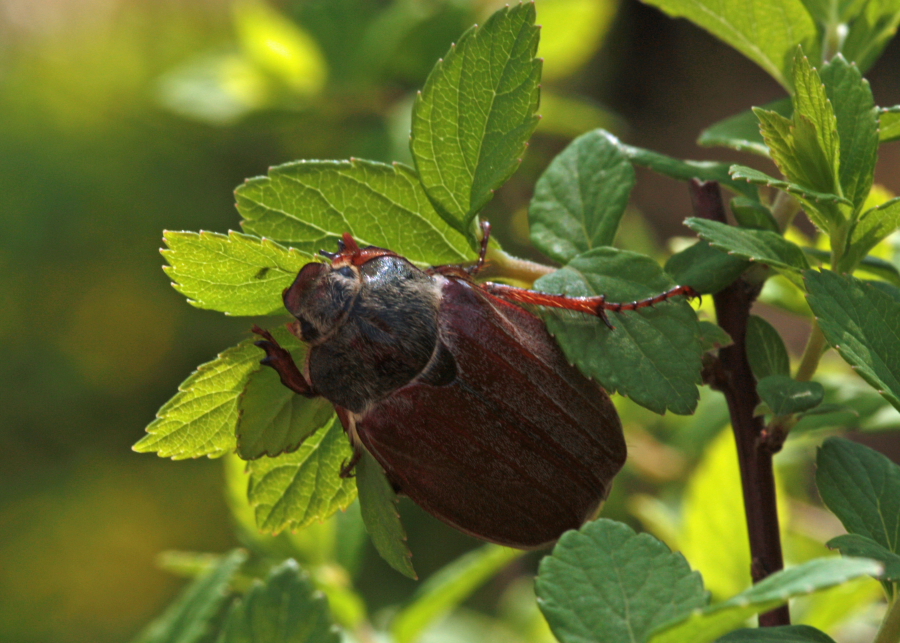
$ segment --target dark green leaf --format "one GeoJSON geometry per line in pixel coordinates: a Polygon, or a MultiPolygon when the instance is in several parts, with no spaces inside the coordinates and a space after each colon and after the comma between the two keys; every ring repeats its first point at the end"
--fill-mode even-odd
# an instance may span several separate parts
{"type": "Polygon", "coordinates": [[[755,315],[751,315],[748,320],[746,338],[746,350],[751,369],[757,381],[772,375],[790,375],[790,362],[786,347],[778,331],[764,319],[755,315]]]}
{"type": "Polygon", "coordinates": [[[867,211],[862,215],[851,233],[849,246],[846,252],[846,256],[842,263],[849,266],[854,266],[861,262],[868,252],[884,239],[900,227],[900,196],[867,211]]]}
{"type": "Polygon", "coordinates": [[[860,70],[864,73],[871,67],[878,58],[886,45],[895,34],[900,20],[900,6],[896,0],[871,0],[866,2],[862,13],[850,25],[849,33],[843,43],[842,52],[845,57],[859,66],[860,70]]]}
{"type": "Polygon", "coordinates": [[[806,625],[792,625],[788,626],[745,628],[730,633],[718,639],[717,643],[835,643],[833,639],[819,629],[806,625]]]}
{"type": "Polygon", "coordinates": [[[626,145],[620,143],[620,148],[629,159],[633,163],[678,180],[687,181],[697,178],[702,181],[715,181],[734,192],[755,200],[758,200],[758,191],[740,180],[735,180],[729,175],[729,164],[707,161],[680,160],[653,151],[626,145]]]}
{"type": "Polygon", "coordinates": [[[699,323],[701,347],[704,352],[728,346],[734,343],[726,331],[716,324],[708,321],[701,321],[699,323]]]}
{"type": "Polygon", "coordinates": [[[618,141],[603,130],[596,130],[580,136],[556,157],[538,181],[529,210],[532,240],[536,247],[549,257],[564,263],[581,253],[598,246],[611,246],[635,182],[634,169],[621,150],[618,141]]]}
{"type": "Polygon", "coordinates": [[[238,400],[251,373],[260,369],[260,352],[250,339],[221,353],[216,359],[201,366],[179,386],[179,392],[158,411],[157,417],[147,428],[147,434],[132,447],[137,453],[155,452],[161,457],[170,457],[176,460],[205,456],[219,457],[235,449],[235,431],[239,417],[238,400]]]}
{"type": "MultiPolygon", "coordinates": [[[[900,270],[892,263],[881,258],[870,255],[865,255],[858,263],[855,269],[878,277],[895,285],[900,285],[900,270]]],[[[824,265],[830,266],[832,255],[831,251],[808,247],[803,247],[803,251],[807,256],[815,258],[819,262],[824,265]]],[[[882,288],[889,285],[881,281],[867,281],[867,282],[882,288]]]]}
{"type": "Polygon", "coordinates": [[[272,458],[261,458],[248,463],[250,478],[248,489],[248,500],[255,509],[256,521],[260,530],[275,534],[286,528],[301,529],[315,521],[324,520],[340,509],[344,509],[356,498],[356,486],[353,480],[339,477],[342,466],[354,454],[339,421],[335,420],[330,427],[322,428],[306,439],[297,451],[272,458]]]}
{"type": "Polygon", "coordinates": [[[687,218],[685,224],[714,246],[742,258],[793,271],[800,271],[810,267],[800,247],[775,233],[761,230],[744,229],[715,221],[697,218],[687,218]]]}
{"type": "Polygon", "coordinates": [[[881,281],[866,281],[866,283],[876,288],[890,297],[894,300],[900,303],[900,288],[894,285],[881,281]]]}
{"type": "MultiPolygon", "coordinates": [[[[764,156],[769,157],[769,150],[764,141],[759,129],[759,120],[751,109],[718,122],[703,131],[697,141],[699,145],[710,147],[715,146],[720,146],[742,151],[752,152],[764,156]]],[[[784,98],[765,105],[761,109],[775,112],[785,117],[790,117],[793,109],[791,98],[784,98]]]]}
{"type": "Polygon", "coordinates": [[[776,416],[785,416],[810,410],[820,404],[824,397],[824,387],[817,382],[803,382],[795,380],[785,375],[771,375],[758,381],[758,392],[761,398],[776,416]]]}
{"type": "Polygon", "coordinates": [[[839,518],[849,533],[866,537],[895,554],[900,553],[900,467],[885,456],[863,445],[844,439],[831,437],[818,449],[816,480],[819,492],[825,505],[839,518]]]}
{"type": "Polygon", "coordinates": [[[740,227],[763,230],[779,233],[780,231],[779,225],[772,214],[771,210],[767,207],[758,202],[742,197],[735,197],[729,204],[732,211],[740,227]]]}
{"type": "Polygon", "coordinates": [[[479,587],[514,560],[524,555],[524,551],[489,544],[464,555],[449,564],[430,577],[417,592],[411,603],[399,611],[392,621],[390,631],[397,643],[412,643],[420,638],[421,633],[463,602],[479,587]]]}
{"type": "Polygon", "coordinates": [[[705,29],[755,62],[786,88],[790,88],[791,57],[798,43],[802,43],[807,53],[816,53],[819,37],[815,23],[809,13],[800,0],[757,0],[751,3],[724,3],[707,0],[649,0],[648,4],[658,7],[673,17],[685,17],[705,29]]]}
{"type": "Polygon", "coordinates": [[[459,262],[473,257],[466,240],[437,215],[413,170],[400,164],[388,165],[367,161],[299,161],[270,168],[268,176],[249,179],[236,190],[237,206],[244,219],[242,225],[247,231],[294,244],[311,253],[323,249],[335,251],[338,238],[345,232],[352,233],[361,246],[371,245],[390,249],[405,256],[415,263],[431,265],[459,262]]]}
{"type": "Polygon", "coordinates": [[[400,573],[412,579],[418,579],[410,560],[412,555],[406,544],[407,538],[397,508],[397,496],[380,465],[367,451],[363,451],[362,455],[356,466],[356,484],[359,496],[362,517],[373,544],[384,560],[400,573]]]}
{"type": "Polygon", "coordinates": [[[539,606],[557,639],[563,643],[643,642],[654,627],[707,605],[708,597],[698,572],[693,572],[681,554],[672,552],[663,544],[648,534],[637,534],[626,525],[604,518],[587,524],[579,530],[565,533],[549,556],[542,559],[536,585],[539,606]]]}
{"type": "Polygon", "coordinates": [[[501,186],[518,167],[530,136],[537,124],[541,62],[535,58],[540,30],[534,25],[535,9],[531,2],[502,9],[493,14],[483,26],[470,28],[433,69],[415,104],[412,122],[411,149],[422,184],[440,214],[457,230],[469,234],[471,221],[492,197],[494,190],[501,186]]]}
{"type": "MultiPolygon", "coordinates": [[[[696,406],[700,379],[701,353],[696,315],[687,302],[673,300],[652,308],[609,314],[615,330],[608,329],[599,318],[564,311],[544,310],[543,316],[565,352],[586,374],[597,379],[606,390],[629,396],[637,403],[661,414],[667,409],[680,414],[690,414],[696,406]]],[[[664,274],[657,263],[644,255],[610,248],[598,248],[577,257],[565,267],[538,280],[535,285],[538,290],[575,296],[598,296],[604,293],[610,302],[639,300],[666,291],[674,285],[664,274]]]]}
{"type": "Polygon", "coordinates": [[[701,240],[695,244],[673,255],[665,264],[665,269],[678,285],[689,285],[702,294],[715,294],[736,280],[750,266],[748,261],[711,247],[707,241],[701,240]]]}
{"type": "MultiPolygon", "coordinates": [[[[297,450],[306,438],[320,428],[330,424],[334,416],[333,405],[322,397],[311,399],[297,394],[282,384],[276,371],[271,368],[262,368],[250,376],[239,402],[240,417],[236,428],[237,450],[242,459],[251,460],[264,456],[272,457],[297,450]]],[[[284,328],[273,330],[273,335],[282,347],[290,351],[296,364],[302,368],[306,355],[306,346],[284,328]]],[[[263,351],[259,350],[260,359],[266,355],[263,351]]]]}
{"type": "Polygon", "coordinates": [[[853,277],[824,270],[804,272],[809,292],[808,301],[829,344],[872,386],[900,411],[900,333],[897,328],[900,317],[900,303],[877,288],[853,277]]]}
{"type": "Polygon", "coordinates": [[[281,296],[282,291],[291,284],[302,266],[314,260],[311,255],[283,247],[272,241],[232,232],[227,235],[208,232],[195,233],[166,231],[163,238],[168,248],[161,251],[170,265],[164,267],[166,274],[173,279],[175,289],[186,296],[191,304],[199,308],[216,310],[231,315],[264,315],[285,313],[281,296]]]}
{"type": "Polygon", "coordinates": [[[742,626],[749,617],[768,611],[786,603],[793,597],[808,594],[839,585],[859,577],[879,574],[882,566],[873,560],[853,558],[819,558],[771,575],[747,590],[728,600],[694,612],[678,621],[662,626],[649,639],[649,643],[710,643],[724,634],[742,626]]]}
{"type": "Polygon", "coordinates": [[[828,548],[838,550],[845,556],[862,557],[877,560],[884,564],[884,572],[879,578],[886,581],[900,581],[900,555],[887,549],[870,538],[857,534],[848,534],[832,538],[827,544],[828,548]]]}
{"type": "Polygon", "coordinates": [[[889,108],[883,108],[880,110],[879,127],[879,134],[880,142],[883,143],[900,139],[900,106],[894,106],[889,108]]]}
{"type": "Polygon", "coordinates": [[[231,582],[234,575],[246,559],[246,553],[241,550],[236,550],[222,558],[214,568],[191,583],[166,610],[163,614],[154,621],[135,639],[134,643],[193,643],[201,640],[210,633],[211,623],[228,597],[231,582]]]}
{"type": "Polygon", "coordinates": [[[270,572],[265,582],[256,581],[243,598],[235,601],[230,610],[218,643],[340,643],[341,637],[332,622],[327,599],[312,584],[293,559],[288,559],[270,572]]]}
{"type": "Polygon", "coordinates": [[[868,81],[864,79],[856,65],[851,65],[839,54],[821,69],[820,75],[828,97],[834,109],[840,143],[840,183],[843,195],[853,203],[854,209],[857,213],[863,205],[872,186],[879,143],[879,116],[868,81]]]}

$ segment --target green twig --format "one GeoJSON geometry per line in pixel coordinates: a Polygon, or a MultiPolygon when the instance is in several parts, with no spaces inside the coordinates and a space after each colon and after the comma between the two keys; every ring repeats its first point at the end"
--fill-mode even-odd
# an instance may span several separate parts
{"type": "Polygon", "coordinates": [[[889,604],[888,609],[883,619],[875,639],[872,643],[896,643],[900,642],[900,600],[895,594],[893,599],[889,604]]]}
{"type": "Polygon", "coordinates": [[[828,347],[826,340],[817,321],[814,320],[812,328],[803,354],[794,379],[801,381],[810,381],[816,370],[822,355],[828,347]]]}

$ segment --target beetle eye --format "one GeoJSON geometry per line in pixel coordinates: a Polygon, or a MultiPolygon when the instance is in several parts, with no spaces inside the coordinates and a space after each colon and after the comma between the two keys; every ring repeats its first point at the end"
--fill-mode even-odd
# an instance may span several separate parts
{"type": "Polygon", "coordinates": [[[335,270],[338,274],[346,278],[351,279],[355,277],[355,274],[353,270],[350,266],[346,266],[335,270]]]}

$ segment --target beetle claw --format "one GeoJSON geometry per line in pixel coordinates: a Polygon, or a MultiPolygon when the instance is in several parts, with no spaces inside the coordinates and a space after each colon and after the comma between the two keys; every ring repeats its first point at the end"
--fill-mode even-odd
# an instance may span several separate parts
{"type": "Polygon", "coordinates": [[[355,477],[354,469],[362,457],[362,449],[356,448],[353,455],[350,459],[343,462],[340,472],[340,478],[345,479],[355,477]]]}

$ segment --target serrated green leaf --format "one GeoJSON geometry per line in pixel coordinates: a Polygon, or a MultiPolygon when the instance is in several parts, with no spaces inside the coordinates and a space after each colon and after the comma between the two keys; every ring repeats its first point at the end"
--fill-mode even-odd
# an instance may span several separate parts
{"type": "Polygon", "coordinates": [[[306,574],[302,573],[296,561],[290,558],[271,570],[264,583],[256,581],[242,599],[237,599],[232,605],[222,631],[217,643],[339,643],[341,637],[332,622],[327,600],[321,593],[317,592],[306,574]]]}
{"type": "Polygon", "coordinates": [[[276,533],[286,528],[300,529],[316,521],[324,520],[340,509],[344,509],[356,498],[356,486],[353,480],[339,477],[342,465],[352,457],[353,452],[339,421],[335,420],[330,426],[319,430],[304,441],[298,451],[273,458],[261,458],[248,463],[250,478],[248,489],[248,501],[254,506],[257,525],[261,531],[276,533]]]}
{"type": "MultiPolygon", "coordinates": [[[[760,132],[759,121],[753,110],[748,110],[718,122],[701,132],[697,143],[702,146],[712,147],[719,146],[754,153],[762,156],[769,157],[769,150],[760,132]]],[[[790,98],[784,98],[762,106],[761,109],[772,112],[784,117],[791,117],[793,106],[790,98]]]]}
{"type": "Polygon", "coordinates": [[[702,294],[715,294],[736,280],[750,266],[749,261],[732,255],[712,247],[703,239],[674,255],[665,263],[665,270],[678,285],[689,285],[702,294]]]}
{"type": "Polygon", "coordinates": [[[880,109],[879,120],[879,139],[881,143],[884,143],[900,139],[900,106],[892,106],[894,107],[880,109]]]}
{"type": "Polygon", "coordinates": [[[648,0],[648,4],[658,7],[673,17],[685,17],[705,29],[755,62],[787,89],[791,86],[789,79],[791,56],[798,43],[802,43],[805,51],[812,54],[818,51],[817,44],[819,38],[815,22],[800,0],[746,0],[739,2],[716,2],[712,0],[648,0]]]}
{"type": "Polygon", "coordinates": [[[735,197],[729,204],[739,226],[747,228],[763,230],[779,233],[780,231],[779,224],[775,219],[770,209],[758,202],[742,197],[735,197]]]}
{"type": "Polygon", "coordinates": [[[469,234],[471,221],[493,196],[493,191],[502,185],[517,168],[537,121],[541,61],[535,59],[540,31],[535,25],[535,5],[530,2],[502,9],[494,13],[483,26],[469,29],[434,68],[414,106],[410,146],[422,184],[440,214],[457,230],[469,234]]]}
{"type": "Polygon", "coordinates": [[[595,130],[579,137],[554,159],[537,183],[529,211],[532,243],[549,257],[563,263],[582,253],[595,247],[612,245],[635,182],[634,170],[616,139],[603,130],[595,130]]]}
{"type": "Polygon", "coordinates": [[[853,277],[824,271],[806,271],[804,275],[809,292],[808,301],[829,344],[872,386],[896,408],[900,411],[900,332],[896,321],[900,318],[900,303],[877,288],[853,277]]]}
{"type": "Polygon", "coordinates": [[[166,231],[163,238],[169,249],[161,251],[170,265],[164,267],[166,274],[173,279],[173,287],[188,298],[188,302],[199,308],[216,310],[231,315],[265,315],[285,313],[280,293],[292,283],[301,267],[314,260],[312,255],[286,248],[272,241],[232,232],[227,235],[209,232],[198,233],[166,231]]]}
{"type": "Polygon", "coordinates": [[[702,181],[716,181],[733,192],[758,201],[758,191],[753,187],[747,185],[742,181],[736,181],[730,176],[728,163],[706,161],[680,160],[657,152],[619,143],[621,150],[632,163],[678,180],[689,181],[696,178],[702,181]]]}
{"type": "Polygon", "coordinates": [[[538,604],[554,634],[561,643],[607,643],[613,641],[643,642],[654,627],[707,605],[708,599],[700,574],[692,571],[682,555],[670,551],[665,545],[648,534],[637,534],[625,524],[605,519],[588,523],[579,530],[565,533],[554,548],[553,554],[542,559],[536,583],[538,604]]]}
{"type": "Polygon", "coordinates": [[[791,625],[787,626],[745,628],[734,631],[718,639],[717,643],[836,643],[833,639],[819,629],[806,625],[791,625]]]}
{"type": "Polygon", "coordinates": [[[492,578],[512,561],[524,555],[524,551],[490,544],[462,556],[435,573],[417,592],[411,603],[400,610],[393,619],[390,626],[390,631],[397,643],[413,643],[429,626],[440,619],[467,599],[483,583],[492,578]]]}
{"type": "Polygon", "coordinates": [[[849,60],[855,62],[864,74],[879,57],[884,48],[894,35],[900,22],[900,4],[895,0],[871,0],[865,4],[862,12],[850,25],[849,31],[842,47],[842,53],[849,60]]]}
{"type": "Polygon", "coordinates": [[[793,97],[794,149],[804,173],[799,176],[786,175],[791,179],[820,192],[840,194],[838,184],[839,168],[842,150],[835,111],[818,72],[811,64],[799,47],[794,58],[793,73],[794,92],[793,97]]]}
{"type": "MultiPolygon", "coordinates": [[[[893,295],[891,288],[900,285],[900,271],[893,263],[872,255],[867,255],[857,262],[855,270],[862,271],[877,277],[885,281],[865,281],[893,295]]],[[[831,266],[832,252],[816,248],[803,247],[804,254],[815,259],[823,265],[831,266]]],[[[856,261],[856,257],[848,252],[840,264],[850,265],[851,261],[856,261]]]]}
{"type": "Polygon", "coordinates": [[[752,371],[758,381],[772,375],[790,375],[790,362],[786,347],[778,331],[764,319],[755,315],[751,315],[748,320],[745,342],[747,355],[752,371]]]}
{"type": "Polygon", "coordinates": [[[826,440],[818,450],[817,457],[816,483],[823,502],[840,520],[849,533],[866,537],[895,554],[900,553],[900,467],[885,456],[863,445],[844,439],[832,437],[826,440]]]}
{"type": "Polygon", "coordinates": [[[697,218],[687,218],[685,224],[713,246],[739,257],[790,271],[800,271],[808,268],[809,264],[801,248],[778,234],[772,232],[739,228],[720,222],[697,218]]]}
{"type": "Polygon", "coordinates": [[[839,177],[843,195],[853,203],[854,211],[858,212],[865,202],[872,186],[879,143],[879,116],[868,81],[863,78],[857,66],[849,63],[839,54],[822,68],[820,73],[828,98],[833,106],[836,119],[840,145],[839,177]]]}
{"type": "Polygon", "coordinates": [[[400,573],[412,579],[418,579],[410,559],[412,555],[406,543],[407,538],[397,508],[397,496],[380,465],[367,451],[363,451],[362,455],[356,466],[356,480],[362,517],[373,544],[384,560],[400,573]]]}
{"type": "Polygon", "coordinates": [[[879,578],[886,581],[900,581],[900,556],[884,547],[868,537],[857,534],[847,534],[830,539],[826,544],[831,549],[839,550],[843,556],[861,557],[873,559],[884,564],[884,572],[879,578]]]}
{"type": "Polygon", "coordinates": [[[175,460],[205,456],[219,457],[236,448],[235,431],[238,420],[238,399],[250,374],[261,368],[259,363],[260,353],[250,339],[221,353],[216,359],[201,366],[179,386],[179,392],[158,411],[157,417],[147,428],[147,434],[132,447],[140,453],[155,452],[161,457],[170,457],[175,460]]]}
{"type": "Polygon", "coordinates": [[[900,196],[865,212],[852,230],[849,243],[845,257],[841,263],[848,266],[855,266],[862,262],[868,252],[884,239],[900,227],[900,196]]]}
{"type": "Polygon", "coordinates": [[[212,628],[211,623],[228,597],[231,581],[234,575],[246,559],[246,553],[242,550],[235,550],[226,556],[212,569],[192,582],[166,610],[163,614],[147,626],[141,634],[135,639],[133,643],[195,643],[209,635],[212,628]]]}
{"type": "Polygon", "coordinates": [[[715,323],[703,320],[699,321],[701,347],[704,352],[728,346],[733,344],[733,340],[727,332],[715,323]]]}
{"type": "MultiPolygon", "coordinates": [[[[679,414],[690,414],[697,404],[702,354],[696,315],[684,299],[634,311],[609,314],[615,330],[608,329],[599,318],[562,311],[542,310],[550,330],[568,356],[586,374],[597,379],[606,390],[626,395],[639,404],[661,414],[667,409],[679,414]]],[[[598,248],[578,256],[565,267],[536,281],[535,288],[542,291],[577,296],[597,296],[604,294],[610,302],[638,300],[664,292],[674,285],[654,260],[636,253],[608,248],[598,248]]]]}
{"type": "Polygon", "coordinates": [[[793,597],[808,594],[844,583],[858,577],[880,573],[881,565],[872,560],[853,558],[820,558],[771,575],[742,593],[728,600],[694,612],[680,621],[661,626],[649,639],[649,643],[710,643],[722,635],[741,626],[752,616],[768,611],[785,603],[793,597]]]}
{"type": "Polygon", "coordinates": [[[820,404],[824,397],[824,387],[817,382],[807,381],[803,382],[795,380],[786,375],[776,374],[759,379],[757,389],[760,397],[776,416],[784,416],[807,411],[814,408],[820,404]]]}
{"type": "Polygon", "coordinates": [[[345,232],[352,233],[361,246],[372,245],[389,249],[402,254],[415,263],[431,265],[459,262],[474,257],[466,240],[438,216],[426,195],[414,170],[399,164],[389,165],[368,161],[353,160],[349,161],[299,161],[270,168],[268,176],[249,179],[236,190],[237,207],[243,217],[242,226],[246,231],[291,243],[313,254],[321,249],[336,250],[337,239],[345,232]]]}
{"type": "Polygon", "coordinates": [[[820,193],[801,185],[777,179],[757,170],[744,166],[734,165],[729,169],[734,180],[744,180],[757,185],[764,185],[784,191],[799,197],[808,205],[807,212],[813,218],[821,210],[825,211],[826,215],[824,222],[814,219],[815,223],[827,231],[829,222],[834,219],[835,215],[831,214],[827,206],[835,206],[839,204],[851,205],[849,201],[843,197],[833,194],[820,193]]]}
{"type": "MultiPolygon", "coordinates": [[[[282,384],[278,374],[273,368],[262,368],[249,377],[239,402],[240,417],[236,428],[237,452],[243,460],[252,460],[265,456],[271,457],[295,451],[303,441],[317,430],[330,424],[334,417],[334,409],[330,402],[321,397],[309,398],[297,394],[282,384]]],[[[307,352],[306,346],[284,328],[274,330],[273,335],[282,347],[290,351],[295,363],[302,368],[307,352]]],[[[260,359],[266,354],[260,350],[260,359]]]]}

